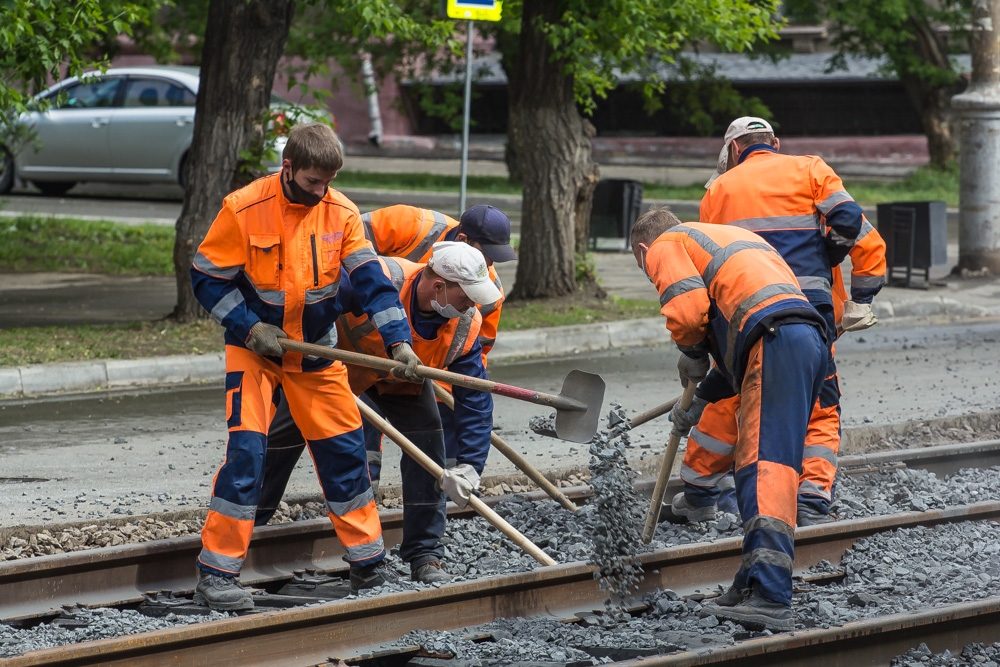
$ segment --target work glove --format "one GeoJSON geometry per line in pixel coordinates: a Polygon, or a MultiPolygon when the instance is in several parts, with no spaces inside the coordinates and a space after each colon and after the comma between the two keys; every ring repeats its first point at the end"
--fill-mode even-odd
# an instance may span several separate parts
{"type": "Polygon", "coordinates": [[[710,359],[707,355],[697,360],[682,353],[677,363],[681,383],[684,388],[688,387],[688,382],[692,381],[696,384],[705,379],[710,369],[710,359]]]}
{"type": "Polygon", "coordinates": [[[863,331],[873,326],[878,323],[878,319],[872,311],[871,304],[864,304],[853,301],[847,301],[844,305],[844,310],[841,322],[841,326],[844,332],[863,331]]]}
{"type": "Polygon", "coordinates": [[[406,368],[399,371],[392,371],[393,376],[399,378],[401,374],[403,378],[411,382],[422,383],[423,379],[418,375],[416,370],[421,361],[415,353],[409,343],[403,342],[392,347],[391,352],[393,359],[406,364],[406,368]]]}
{"type": "Polygon", "coordinates": [[[444,470],[438,482],[439,489],[461,508],[466,507],[472,494],[479,488],[480,476],[470,464],[459,464],[453,467],[444,470]]]}
{"type": "Polygon", "coordinates": [[[286,352],[278,343],[278,338],[288,338],[287,334],[279,327],[259,321],[251,327],[249,335],[245,342],[248,348],[255,353],[261,356],[274,356],[281,357],[286,352]]]}
{"type": "Polygon", "coordinates": [[[691,428],[698,423],[704,410],[708,403],[706,400],[695,396],[692,401],[690,408],[686,411],[681,405],[681,401],[676,402],[668,418],[674,426],[670,434],[682,437],[687,436],[691,428]]]}

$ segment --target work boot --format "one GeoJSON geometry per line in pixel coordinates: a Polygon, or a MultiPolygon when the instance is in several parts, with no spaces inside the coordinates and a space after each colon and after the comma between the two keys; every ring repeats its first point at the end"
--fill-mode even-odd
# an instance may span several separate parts
{"type": "Polygon", "coordinates": [[[833,522],[837,520],[837,516],[822,512],[809,505],[798,505],[797,512],[797,526],[801,527],[824,524],[833,522]]]}
{"type": "Polygon", "coordinates": [[[411,580],[417,582],[426,584],[445,583],[450,582],[453,577],[442,569],[442,564],[438,561],[431,561],[418,566],[411,571],[411,580]]]}
{"type": "Polygon", "coordinates": [[[698,614],[703,617],[714,615],[718,620],[731,620],[750,630],[758,631],[767,630],[774,632],[792,631],[794,627],[794,618],[791,606],[773,602],[761,596],[754,590],[744,601],[733,606],[726,606],[718,604],[706,604],[698,614]]]}
{"type": "Polygon", "coordinates": [[[361,590],[375,588],[387,583],[394,584],[400,583],[400,576],[383,560],[376,564],[362,567],[351,566],[350,571],[350,585],[352,593],[356,593],[361,590]]]}
{"type": "Polygon", "coordinates": [[[748,596],[750,592],[746,589],[739,589],[733,585],[723,594],[710,601],[716,605],[724,607],[733,607],[744,601],[748,596]]]}
{"type": "Polygon", "coordinates": [[[193,599],[194,603],[207,606],[213,610],[224,611],[250,610],[254,608],[254,603],[250,593],[241,586],[238,577],[225,577],[201,571],[193,599]]]}
{"type": "Polygon", "coordinates": [[[716,504],[704,507],[694,507],[689,504],[684,493],[682,492],[674,496],[669,506],[665,504],[661,507],[660,522],[666,521],[675,524],[698,523],[716,520],[717,514],[716,504]]]}

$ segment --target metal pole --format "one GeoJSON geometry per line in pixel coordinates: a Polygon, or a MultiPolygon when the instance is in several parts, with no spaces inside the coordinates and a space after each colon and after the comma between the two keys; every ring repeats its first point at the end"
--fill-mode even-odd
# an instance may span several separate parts
{"type": "Polygon", "coordinates": [[[464,113],[462,150],[460,184],[459,216],[466,210],[466,199],[468,164],[468,155],[470,124],[471,94],[472,65],[473,51],[473,21],[469,20],[467,24],[466,74],[465,80],[464,113]]]}
{"type": "Polygon", "coordinates": [[[1000,270],[1000,189],[995,178],[1000,171],[1000,0],[974,0],[972,10],[972,32],[970,42],[972,61],[972,75],[967,91],[952,98],[952,107],[960,117],[960,161],[959,268],[973,270],[987,269],[995,276],[1000,270]]]}

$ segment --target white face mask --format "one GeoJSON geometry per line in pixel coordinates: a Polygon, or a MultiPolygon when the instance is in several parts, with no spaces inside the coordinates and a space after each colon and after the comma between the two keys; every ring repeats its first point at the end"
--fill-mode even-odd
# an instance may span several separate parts
{"type": "MultiPolygon", "coordinates": [[[[432,307],[438,314],[447,319],[453,319],[460,318],[464,314],[453,305],[447,303],[443,306],[436,300],[432,299],[430,303],[432,307]]],[[[445,296],[447,288],[445,288],[445,296]]]]}
{"type": "Polygon", "coordinates": [[[649,275],[647,271],[645,262],[646,254],[645,252],[640,251],[640,254],[642,266],[642,270],[650,283],[655,285],[654,280],[649,275]]]}

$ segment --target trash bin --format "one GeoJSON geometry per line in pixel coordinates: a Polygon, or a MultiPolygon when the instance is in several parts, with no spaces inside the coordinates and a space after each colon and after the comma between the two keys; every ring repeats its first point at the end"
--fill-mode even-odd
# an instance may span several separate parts
{"type": "Polygon", "coordinates": [[[913,274],[922,272],[925,283],[916,287],[925,287],[929,280],[930,268],[947,263],[947,222],[946,201],[886,202],[877,206],[878,229],[886,244],[887,271],[886,276],[887,284],[892,284],[895,279],[901,286],[910,287],[913,274]]]}
{"type": "Polygon", "coordinates": [[[624,239],[624,250],[629,250],[628,241],[632,226],[640,214],[643,188],[640,181],[622,179],[601,179],[594,192],[590,223],[589,247],[596,251],[598,238],[613,238],[624,239]]]}

